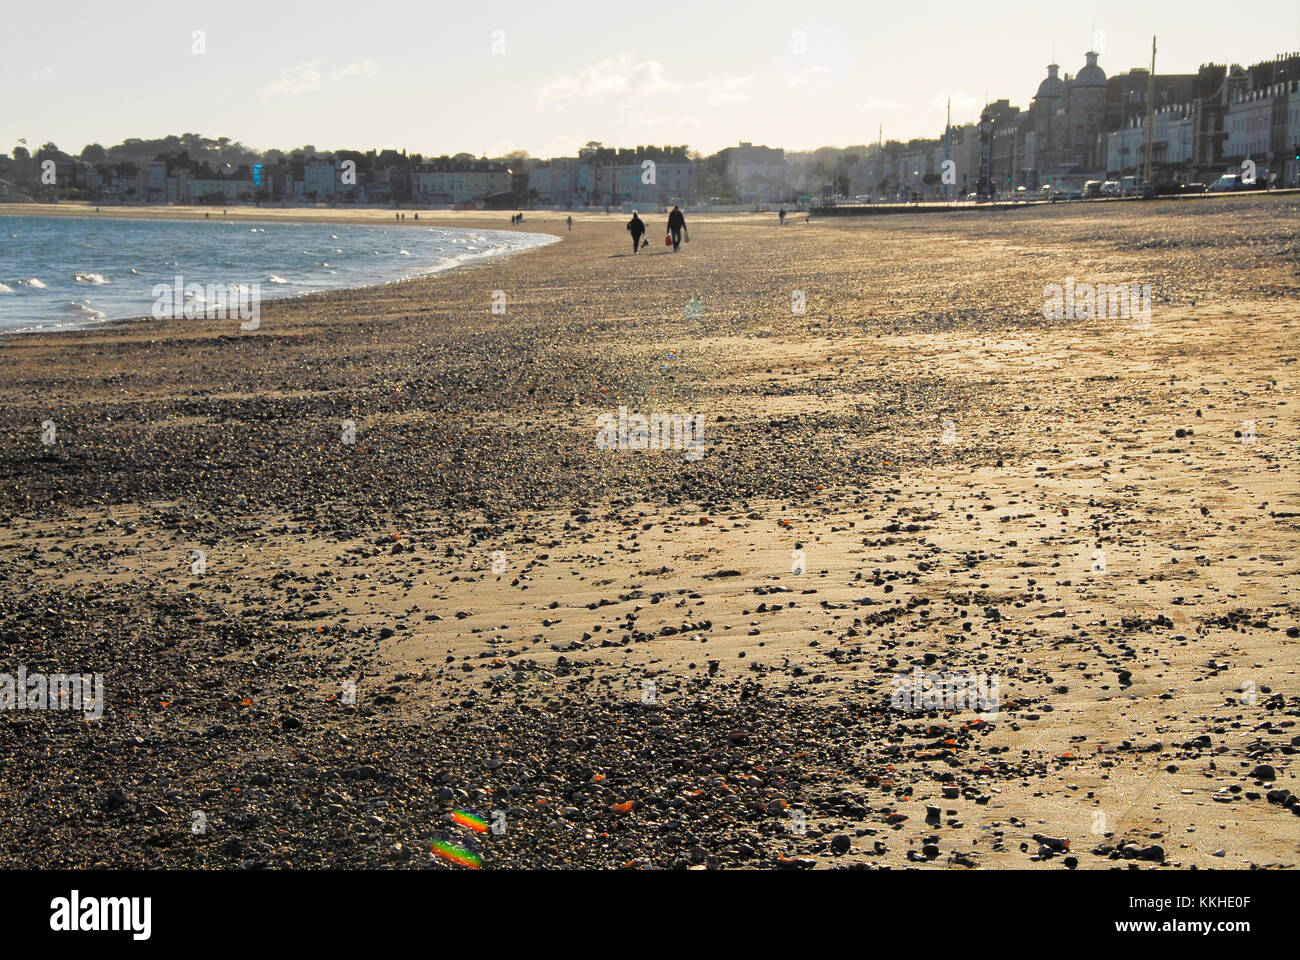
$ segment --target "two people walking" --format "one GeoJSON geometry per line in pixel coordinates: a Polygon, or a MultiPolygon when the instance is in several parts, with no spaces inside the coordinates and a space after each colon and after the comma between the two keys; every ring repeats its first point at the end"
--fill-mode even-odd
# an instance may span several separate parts
{"type": "MultiPolygon", "coordinates": [[[[674,252],[678,251],[684,235],[688,238],[684,216],[679,207],[675,205],[668,218],[668,237],[671,242],[674,252]]],[[[626,225],[627,230],[631,233],[634,253],[638,253],[641,248],[648,245],[648,240],[643,242],[643,237],[647,230],[645,223],[639,217],[638,213],[634,209],[631,220],[626,225]]]]}

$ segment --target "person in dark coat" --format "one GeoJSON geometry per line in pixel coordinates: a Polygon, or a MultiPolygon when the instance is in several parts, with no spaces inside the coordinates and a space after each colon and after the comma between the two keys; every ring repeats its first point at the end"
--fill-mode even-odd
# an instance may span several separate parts
{"type": "Polygon", "coordinates": [[[641,245],[641,239],[646,231],[645,223],[639,218],[637,211],[633,210],[631,219],[627,225],[627,229],[631,234],[634,253],[638,253],[641,245]]]}
{"type": "Polygon", "coordinates": [[[668,231],[671,238],[674,252],[678,252],[685,227],[685,223],[684,216],[678,206],[674,206],[668,217],[668,231]]]}

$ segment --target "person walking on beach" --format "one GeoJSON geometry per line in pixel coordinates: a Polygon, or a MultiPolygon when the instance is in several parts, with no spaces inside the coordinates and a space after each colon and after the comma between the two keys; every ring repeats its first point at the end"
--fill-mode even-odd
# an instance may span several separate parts
{"type": "Polygon", "coordinates": [[[679,206],[675,206],[668,216],[668,231],[671,238],[674,252],[678,252],[679,250],[683,232],[685,229],[685,220],[679,206]]]}
{"type": "Polygon", "coordinates": [[[786,217],[787,213],[783,206],[779,211],[779,225],[783,227],[786,217]]]}
{"type": "Polygon", "coordinates": [[[631,219],[626,226],[627,230],[631,233],[634,254],[639,252],[642,237],[646,231],[645,223],[639,218],[637,211],[633,210],[631,219]]]}
{"type": "Polygon", "coordinates": [[[567,226],[569,231],[572,231],[573,219],[571,215],[567,217],[567,226]]]}

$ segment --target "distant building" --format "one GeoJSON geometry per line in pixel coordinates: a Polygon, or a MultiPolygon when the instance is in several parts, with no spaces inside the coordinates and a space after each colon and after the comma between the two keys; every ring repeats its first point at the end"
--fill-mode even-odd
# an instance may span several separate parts
{"type": "Polygon", "coordinates": [[[755,146],[751,143],[742,141],[737,147],[725,148],[716,155],[721,162],[727,178],[734,184],[742,202],[779,202],[792,199],[793,191],[789,184],[790,174],[784,149],[755,146]]]}
{"type": "Polygon", "coordinates": [[[335,160],[331,157],[316,157],[306,162],[303,174],[303,192],[307,199],[315,201],[326,201],[334,199],[337,191],[338,178],[335,160]]]}
{"type": "Polygon", "coordinates": [[[577,157],[562,157],[536,163],[529,172],[528,192],[533,199],[541,204],[563,208],[586,203],[593,182],[590,176],[583,177],[584,161],[577,157]]]}
{"type": "MultiPolygon", "coordinates": [[[[585,194],[588,203],[643,207],[654,210],[689,201],[694,197],[695,169],[685,147],[671,147],[638,146],[634,149],[590,145],[580,150],[576,169],[578,194],[585,194]]],[[[553,165],[551,177],[554,184],[555,170],[553,165]]]]}
{"type": "Polygon", "coordinates": [[[251,199],[254,190],[252,179],[210,177],[208,178],[191,178],[188,182],[189,199],[182,202],[208,202],[225,200],[230,201],[251,199]]]}
{"type": "MultiPolygon", "coordinates": [[[[1209,181],[1226,172],[1240,173],[1246,159],[1255,163],[1258,177],[1282,185],[1300,185],[1300,164],[1295,158],[1300,142],[1300,54],[1291,54],[1247,67],[1206,64],[1192,77],[1156,78],[1157,102],[1151,140],[1152,177],[1158,182],[1209,181]],[[1187,97],[1181,102],[1163,103],[1161,89],[1187,97]]],[[[1140,176],[1144,171],[1146,144],[1145,107],[1127,112],[1124,125],[1106,134],[1108,173],[1112,176],[1140,176]]]]}
{"type": "Polygon", "coordinates": [[[491,197],[508,193],[512,185],[512,170],[504,164],[483,160],[474,161],[452,160],[446,156],[436,160],[419,164],[411,175],[411,198],[415,203],[436,204],[461,204],[480,203],[491,197]]]}

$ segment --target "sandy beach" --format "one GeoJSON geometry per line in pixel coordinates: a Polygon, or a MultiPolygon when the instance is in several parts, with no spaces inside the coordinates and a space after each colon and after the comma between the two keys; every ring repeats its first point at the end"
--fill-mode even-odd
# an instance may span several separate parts
{"type": "MultiPolygon", "coordinates": [[[[408,282],[265,303],[257,331],[230,320],[149,321],[0,339],[0,625],[7,671],[103,674],[103,718],[64,711],[11,711],[0,718],[0,865],[66,867],[450,867],[430,851],[441,839],[471,846],[484,867],[1238,869],[1300,865],[1300,729],[1296,361],[1300,310],[1300,199],[1259,195],[1189,202],[1042,205],[1023,211],[775,223],[775,216],[687,217],[691,241],[675,256],[649,216],[651,247],[632,257],[622,214],[528,213],[519,231],[554,232],[563,242],[408,282]],[[1045,288],[1068,284],[1149,284],[1150,317],[1044,317],[1045,288]],[[604,449],[598,424],[624,416],[677,415],[702,425],[698,447],[604,449]],[[994,710],[899,707],[900,677],[974,675],[998,691],[994,710]],[[468,835],[449,820],[459,808],[494,826],[468,835]]],[[[510,215],[421,212],[419,224],[503,228],[510,215]]],[[[277,210],[230,208],[231,216],[275,218],[277,210]]]]}

